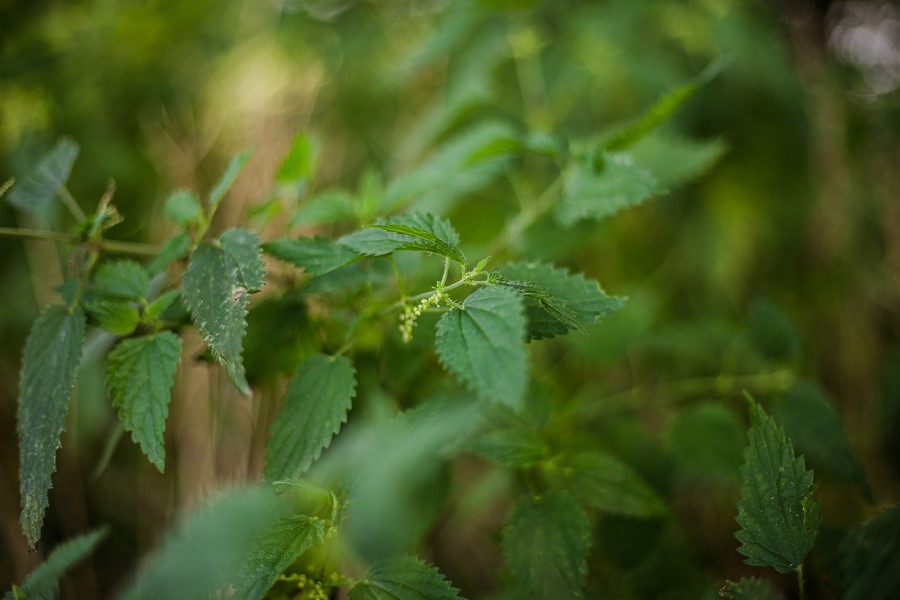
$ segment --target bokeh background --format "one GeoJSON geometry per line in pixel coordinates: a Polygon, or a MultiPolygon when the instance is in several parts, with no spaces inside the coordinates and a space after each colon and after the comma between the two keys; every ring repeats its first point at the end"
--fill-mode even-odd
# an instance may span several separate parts
{"type": "MultiPolygon", "coordinates": [[[[207,191],[234,152],[252,146],[256,153],[217,217],[216,227],[265,223],[264,240],[284,234],[286,218],[252,209],[269,197],[274,172],[298,131],[313,133],[321,147],[315,187],[357,190],[377,172],[389,180],[464,127],[487,118],[507,120],[527,129],[587,139],[640,112],[723,56],[727,66],[666,125],[676,135],[722,142],[722,160],[697,181],[609,221],[579,226],[576,236],[549,226],[531,229],[507,254],[571,265],[600,280],[606,291],[631,298],[626,308],[585,337],[570,336],[534,358],[567,395],[608,400],[582,415],[582,425],[632,462],[671,502],[679,527],[611,518],[597,524],[591,572],[610,575],[604,589],[615,597],[663,597],[670,586],[695,599],[750,571],[742,565],[731,537],[743,432],[742,388],[768,399],[806,380],[838,407],[875,500],[840,482],[820,488],[825,528],[810,587],[826,593],[829,536],[897,502],[900,484],[900,6],[880,0],[655,0],[450,2],[446,0],[74,1],[0,2],[0,180],[23,172],[63,134],[82,146],[68,187],[86,210],[92,210],[111,177],[117,184],[115,203],[126,219],[109,237],[158,245],[170,231],[160,212],[163,200],[177,186],[207,191]]],[[[56,543],[105,522],[113,525],[112,538],[63,582],[64,598],[106,597],[126,579],[177,516],[221,485],[258,478],[267,422],[279,398],[279,384],[267,382],[268,351],[248,349],[248,368],[261,384],[253,399],[243,398],[203,363],[185,360],[179,370],[167,433],[167,470],[158,474],[127,437],[119,439],[102,382],[104,338],[92,337],[64,436],[40,551],[29,555],[18,523],[16,400],[21,351],[31,323],[63,278],[66,246],[53,242],[0,238],[0,588],[20,580],[56,543]]],[[[425,515],[411,542],[472,598],[494,591],[503,569],[496,538],[511,498],[498,483],[425,515]]],[[[514,208],[514,187],[501,178],[475,190],[448,213],[470,248],[485,249],[514,208]]],[[[0,226],[69,230],[72,220],[60,205],[30,216],[0,202],[0,226]]],[[[449,468],[444,498],[454,498],[485,477],[486,467],[470,457],[449,468]]],[[[399,407],[415,405],[414,374],[379,384],[399,407]]],[[[371,378],[400,371],[401,361],[372,352],[371,378]]],[[[269,305],[269,320],[297,312],[285,303],[269,305]]],[[[187,352],[197,354],[200,341],[188,337],[187,352]]]]}

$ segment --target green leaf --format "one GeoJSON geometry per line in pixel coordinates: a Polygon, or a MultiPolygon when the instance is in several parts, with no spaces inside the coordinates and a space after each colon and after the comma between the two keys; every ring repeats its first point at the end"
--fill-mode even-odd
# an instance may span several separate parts
{"type": "Polygon", "coordinates": [[[629,151],[636,163],[649,171],[656,179],[660,187],[670,189],[689,183],[701,177],[716,165],[728,150],[728,145],[719,139],[698,141],[672,134],[663,135],[656,134],[647,137],[633,146],[629,151]]]}
{"type": "Polygon", "coordinates": [[[737,582],[727,581],[719,593],[720,597],[735,600],[783,600],[783,597],[777,592],[766,582],[760,579],[754,578],[743,578],[737,582]]]}
{"type": "Polygon", "coordinates": [[[351,600],[451,600],[459,598],[459,590],[453,588],[440,572],[434,567],[415,557],[405,556],[376,562],[371,566],[364,579],[351,588],[349,596],[351,600]]]}
{"type": "Polygon", "coordinates": [[[337,221],[348,221],[354,219],[356,214],[353,195],[348,191],[341,189],[328,189],[309,199],[296,210],[290,220],[290,228],[307,225],[318,225],[330,223],[337,221]]]}
{"type": "Polygon", "coordinates": [[[263,488],[248,488],[220,497],[211,504],[194,511],[183,528],[168,533],[160,548],[143,568],[137,580],[118,596],[119,600],[186,599],[205,597],[211,592],[229,584],[246,560],[254,543],[280,513],[280,504],[271,492],[263,488]]]}
{"type": "Polygon", "coordinates": [[[505,123],[489,122],[477,125],[457,136],[434,151],[429,158],[416,168],[396,179],[386,190],[385,207],[388,212],[394,211],[416,198],[425,199],[428,195],[442,194],[456,197],[479,187],[502,171],[503,161],[521,152],[522,146],[518,134],[505,123]]]}
{"type": "Polygon", "coordinates": [[[147,305],[145,312],[150,319],[156,319],[170,307],[178,298],[181,294],[181,289],[174,289],[160,295],[147,305]]]}
{"type": "Polygon", "coordinates": [[[7,199],[10,204],[22,210],[35,211],[42,210],[54,196],[62,185],[68,180],[73,164],[79,153],[79,145],[68,137],[60,139],[53,148],[40,159],[36,167],[14,187],[7,199]]]}
{"type": "Polygon", "coordinates": [[[842,574],[845,585],[844,592],[840,597],[846,600],[866,600],[878,598],[896,598],[900,583],[900,554],[897,550],[897,542],[900,538],[900,505],[886,510],[853,529],[840,546],[842,574]]]}
{"type": "Polygon", "coordinates": [[[271,481],[295,477],[305,472],[331,442],[332,437],[346,420],[356,389],[355,370],[350,360],[345,357],[331,357],[320,354],[315,354],[306,359],[298,369],[287,393],[284,405],[271,426],[264,473],[266,478],[271,481]]]}
{"type": "Polygon", "coordinates": [[[201,223],[204,218],[200,201],[196,194],[190,190],[180,189],[172,193],[165,202],[163,211],[165,216],[177,224],[182,226],[201,223]]]}
{"type": "Polygon", "coordinates": [[[249,160],[253,152],[250,148],[236,154],[231,160],[220,178],[213,187],[209,195],[207,203],[209,207],[209,215],[213,214],[224,196],[231,187],[249,160]]]}
{"type": "Polygon", "coordinates": [[[534,287],[526,292],[525,308],[528,321],[528,340],[542,339],[565,334],[572,329],[584,331],[584,327],[610,315],[624,305],[625,298],[607,296],[597,281],[585,279],[582,274],[570,274],[567,270],[545,263],[534,262],[530,263],[511,263],[499,271],[507,280],[523,282],[534,287]]]}
{"type": "Polygon", "coordinates": [[[800,384],[788,391],[773,407],[774,414],[798,452],[802,453],[811,466],[818,470],[832,474],[844,481],[857,485],[867,499],[872,500],[872,492],[862,467],[853,451],[841,418],[836,409],[817,388],[808,384],[800,384]]]}
{"type": "Polygon", "coordinates": [[[107,361],[106,382],[112,401],[126,430],[130,431],[135,442],[139,444],[144,453],[160,472],[164,471],[165,454],[163,437],[174,378],[182,347],[180,337],[169,331],[163,331],[149,336],[125,340],[109,353],[107,361]]]}
{"type": "Polygon", "coordinates": [[[587,565],[586,561],[590,543],[590,530],[586,515],[577,503],[566,492],[554,490],[536,499],[529,497],[522,498],[515,506],[503,531],[502,546],[508,569],[516,581],[527,593],[528,598],[553,600],[571,598],[583,598],[587,565]]]}
{"type": "Polygon", "coordinates": [[[316,237],[302,237],[294,239],[282,239],[269,242],[263,245],[263,249],[269,254],[303,269],[311,275],[316,276],[325,274],[346,265],[359,257],[357,253],[349,248],[327,239],[316,237]]]}
{"type": "Polygon", "coordinates": [[[519,427],[515,428],[495,430],[484,435],[477,439],[472,446],[473,450],[495,461],[512,466],[527,466],[539,463],[547,457],[547,447],[538,435],[533,431],[519,427]]]}
{"type": "Polygon", "coordinates": [[[380,256],[400,250],[410,250],[428,252],[447,257],[461,264],[465,264],[466,260],[465,256],[458,247],[459,237],[448,220],[426,213],[417,213],[390,218],[369,226],[365,230],[353,233],[340,239],[338,243],[366,256],[380,256]]]}
{"type": "Polygon", "coordinates": [[[60,444],[60,435],[64,427],[65,417],[83,353],[86,316],[80,307],[69,308],[56,304],[44,309],[33,324],[25,346],[22,369],[20,373],[17,420],[20,473],[21,523],[29,545],[33,546],[39,538],[45,510],[48,505],[47,493],[51,486],[51,476],[55,469],[55,456],[60,444]]]}
{"type": "Polygon", "coordinates": [[[151,263],[148,268],[149,272],[154,275],[162,272],[174,261],[179,259],[185,256],[190,248],[190,236],[185,232],[181,232],[170,238],[166,243],[160,252],[151,263]]]}
{"type": "Polygon", "coordinates": [[[743,544],[737,550],[746,557],[745,563],[754,566],[770,566],[782,573],[793,571],[803,563],[815,540],[820,520],[818,504],[812,497],[814,489],[812,472],[805,469],[803,456],[795,457],[793,446],[773,419],[749,397],[751,427],[748,433],[749,443],[744,452],[744,464],[741,469],[742,479],[736,522],[742,527],[734,536],[743,544]]]}
{"type": "Polygon", "coordinates": [[[275,179],[280,185],[296,187],[305,185],[314,175],[318,158],[318,145],[315,140],[303,133],[299,133],[295,137],[289,150],[276,172],[275,179]]]}
{"type": "Polygon", "coordinates": [[[608,154],[603,156],[602,165],[594,167],[590,160],[578,161],[572,164],[567,175],[564,193],[556,209],[555,217],[562,226],[570,226],[583,219],[599,220],[613,215],[624,209],[641,204],[659,191],[656,180],[649,172],[634,163],[630,156],[623,154],[608,154]]]}
{"type": "Polygon", "coordinates": [[[98,269],[94,277],[94,283],[99,286],[105,295],[126,299],[137,300],[145,298],[149,291],[149,277],[147,272],[141,265],[134,261],[125,259],[104,263],[98,269]]]}
{"type": "Polygon", "coordinates": [[[217,361],[224,366],[235,385],[245,394],[250,394],[242,361],[242,341],[246,328],[246,317],[250,291],[260,288],[264,277],[258,239],[251,231],[231,229],[222,234],[219,246],[202,242],[193,253],[184,276],[182,297],[191,314],[193,320],[217,361]]]}
{"type": "Polygon", "coordinates": [[[548,468],[547,477],[554,485],[568,490],[580,501],[587,506],[605,512],[633,517],[653,517],[664,516],[667,512],[664,503],[648,484],[629,466],[615,457],[599,452],[583,452],[563,460],[561,466],[548,468]]]}
{"type": "Polygon", "coordinates": [[[59,580],[65,573],[93,550],[107,534],[107,530],[104,528],[72,539],[56,547],[47,559],[33,571],[29,575],[18,589],[17,596],[19,600],[56,600],[59,595],[59,580]]]}
{"type": "Polygon", "coordinates": [[[436,327],[436,349],[442,365],[464,383],[482,399],[502,404],[515,409],[521,407],[528,379],[528,366],[524,342],[526,323],[521,296],[507,289],[496,287],[484,287],[465,298],[462,309],[453,309],[442,316],[436,327]]]}
{"type": "Polygon", "coordinates": [[[320,518],[303,515],[295,515],[290,517],[277,519],[265,530],[259,540],[255,542],[248,557],[236,579],[232,598],[239,600],[261,600],[279,577],[293,562],[309,549],[320,546],[324,543],[326,534],[326,523],[320,518]]]}
{"type": "Polygon", "coordinates": [[[121,300],[97,299],[84,303],[84,308],[93,320],[104,330],[115,335],[122,336],[127,335],[134,331],[139,323],[141,317],[136,307],[127,301],[121,300]]]}

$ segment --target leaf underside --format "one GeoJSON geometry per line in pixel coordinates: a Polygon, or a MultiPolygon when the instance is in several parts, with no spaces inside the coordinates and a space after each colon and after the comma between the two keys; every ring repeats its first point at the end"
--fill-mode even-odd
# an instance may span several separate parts
{"type": "Polygon", "coordinates": [[[51,476],[55,469],[55,456],[60,444],[60,438],[83,351],[86,319],[81,307],[68,308],[59,304],[46,307],[34,322],[25,347],[22,369],[20,375],[17,420],[17,430],[19,439],[21,512],[21,523],[29,544],[34,545],[39,538],[45,510],[48,505],[47,493],[51,486],[51,476]]]}
{"type": "Polygon", "coordinates": [[[306,359],[299,367],[287,393],[283,407],[271,425],[264,472],[266,479],[272,481],[295,477],[305,472],[327,447],[346,419],[356,392],[355,370],[350,360],[345,357],[334,358],[320,354],[315,354],[306,359]]]}
{"type": "Polygon", "coordinates": [[[452,600],[460,598],[457,592],[436,568],[414,557],[407,556],[379,561],[373,564],[363,580],[355,585],[350,591],[350,600],[452,600]]]}
{"type": "Polygon", "coordinates": [[[741,468],[742,479],[736,521],[742,528],[734,535],[742,544],[737,550],[746,557],[745,563],[754,566],[770,566],[782,573],[793,571],[800,566],[811,548],[817,534],[819,519],[818,503],[812,497],[814,488],[812,471],[806,471],[803,456],[795,457],[793,447],[773,418],[766,414],[760,406],[750,400],[751,427],[748,433],[749,444],[744,451],[744,464],[741,468]]]}

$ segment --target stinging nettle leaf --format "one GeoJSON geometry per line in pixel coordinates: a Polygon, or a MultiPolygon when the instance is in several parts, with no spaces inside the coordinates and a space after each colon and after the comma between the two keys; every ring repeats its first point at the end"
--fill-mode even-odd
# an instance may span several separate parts
{"type": "Polygon", "coordinates": [[[515,409],[521,407],[528,379],[528,365],[524,342],[526,327],[522,298],[511,290],[493,286],[479,289],[464,300],[462,310],[455,308],[443,315],[436,325],[436,350],[442,365],[464,383],[480,398],[505,405],[515,409]]]}
{"type": "Polygon", "coordinates": [[[379,561],[373,564],[362,581],[353,586],[350,591],[350,600],[452,600],[460,598],[459,591],[453,587],[436,568],[415,557],[406,556],[379,561]]]}
{"type": "Polygon", "coordinates": [[[846,600],[866,600],[878,598],[896,598],[897,590],[900,590],[900,554],[897,550],[897,544],[900,539],[900,505],[896,505],[851,530],[840,545],[840,561],[844,586],[842,598],[846,600]]]}
{"type": "Polygon", "coordinates": [[[584,327],[612,314],[624,305],[626,299],[606,295],[597,281],[586,279],[581,273],[571,274],[565,269],[538,262],[508,264],[499,273],[508,281],[503,285],[508,285],[512,282],[522,282],[531,287],[521,293],[526,296],[525,307],[528,324],[528,340],[538,340],[566,334],[573,329],[585,331],[584,327]]]}
{"type": "Polygon", "coordinates": [[[214,213],[222,199],[231,187],[249,160],[253,152],[250,148],[236,154],[231,160],[220,178],[213,187],[209,194],[208,201],[209,210],[210,214],[214,213]]]}
{"type": "Polygon", "coordinates": [[[316,237],[302,237],[294,239],[286,239],[274,240],[263,245],[263,249],[269,254],[303,269],[311,275],[316,276],[322,275],[344,266],[357,259],[359,255],[351,249],[327,239],[316,237]]]}
{"type": "Polygon", "coordinates": [[[20,600],[56,600],[59,595],[59,580],[70,568],[76,564],[92,551],[107,536],[107,530],[103,528],[74,538],[56,547],[47,559],[30,573],[18,589],[14,597],[20,600]]]}
{"type": "Polygon", "coordinates": [[[39,538],[45,510],[48,505],[47,493],[51,486],[51,477],[55,469],[55,458],[68,407],[83,352],[86,316],[80,307],[68,308],[57,303],[44,309],[33,324],[25,347],[22,370],[20,374],[17,419],[17,430],[19,438],[21,514],[20,520],[29,545],[33,546],[39,538]]]}
{"type": "Polygon", "coordinates": [[[276,181],[281,185],[295,187],[305,185],[314,175],[318,158],[318,145],[313,138],[303,133],[299,133],[295,137],[289,150],[275,174],[276,181]]]}
{"type": "Polygon", "coordinates": [[[715,166],[728,150],[727,144],[719,139],[698,141],[680,136],[656,134],[645,138],[628,150],[636,163],[648,170],[656,179],[660,187],[670,189],[689,183],[701,177],[715,166]]]}
{"type": "Polygon", "coordinates": [[[328,189],[314,196],[297,208],[290,220],[291,228],[303,225],[318,225],[340,221],[348,221],[353,219],[357,213],[354,204],[354,196],[348,191],[341,189],[328,189]]]}
{"type": "Polygon", "coordinates": [[[164,471],[165,454],[163,437],[174,378],[182,347],[180,337],[169,331],[163,331],[149,336],[125,340],[110,352],[107,361],[106,382],[112,401],[126,430],[130,431],[135,442],[139,444],[144,453],[160,472],[164,471]]]}
{"type": "Polygon", "coordinates": [[[250,393],[242,360],[242,342],[246,328],[246,316],[250,292],[262,287],[264,274],[258,239],[251,231],[231,229],[221,235],[219,246],[208,243],[201,243],[193,253],[184,276],[182,296],[195,324],[218,362],[223,365],[234,383],[245,395],[250,393]]]}
{"type": "Polygon", "coordinates": [[[555,211],[556,220],[563,226],[570,226],[583,219],[599,220],[613,215],[627,208],[639,205],[660,191],[654,177],[647,171],[634,163],[630,156],[623,154],[608,154],[603,157],[603,163],[598,169],[587,161],[576,161],[570,168],[566,181],[564,193],[555,211]]]}
{"type": "Polygon", "coordinates": [[[654,490],[629,466],[617,458],[600,452],[582,452],[562,461],[562,466],[547,471],[548,479],[556,485],[567,490],[586,506],[609,513],[635,517],[656,517],[663,516],[667,513],[665,505],[654,490]]]}
{"type": "Polygon", "coordinates": [[[94,277],[94,283],[101,288],[104,295],[120,298],[135,300],[143,299],[149,292],[149,277],[147,272],[141,265],[134,261],[125,259],[104,263],[98,269],[94,277]]]}
{"type": "Polygon", "coordinates": [[[190,237],[187,232],[181,232],[170,238],[163,247],[159,254],[157,255],[148,267],[148,271],[154,275],[162,272],[174,261],[184,257],[188,252],[190,248],[190,237]]]}
{"type": "Polygon", "coordinates": [[[527,593],[529,598],[552,600],[584,598],[584,588],[587,571],[587,556],[590,545],[590,529],[585,513],[574,499],[564,491],[554,490],[538,498],[526,497],[518,501],[508,519],[503,531],[502,546],[508,569],[516,581],[527,593]]]}
{"type": "Polygon", "coordinates": [[[196,194],[189,190],[181,189],[173,192],[166,200],[163,211],[165,216],[177,224],[183,226],[202,222],[204,218],[200,201],[196,194]]]}
{"type": "Polygon", "coordinates": [[[84,303],[84,308],[93,320],[104,330],[115,335],[122,336],[127,335],[134,331],[139,323],[140,317],[137,308],[127,301],[120,300],[97,299],[84,303]]]}
{"type": "Polygon", "coordinates": [[[426,213],[418,213],[390,218],[378,223],[367,226],[367,229],[344,236],[337,242],[365,256],[380,256],[400,250],[408,250],[428,252],[447,257],[461,264],[465,264],[466,260],[465,256],[458,247],[459,237],[448,220],[426,213]]]}
{"type": "Polygon", "coordinates": [[[309,549],[320,546],[324,543],[326,534],[326,523],[321,518],[304,515],[295,515],[290,517],[277,519],[266,529],[254,544],[249,555],[235,581],[233,598],[240,600],[261,600],[278,578],[293,562],[309,549]]]}
{"type": "Polygon", "coordinates": [[[495,461],[513,466],[526,466],[539,463],[547,457],[548,449],[538,434],[530,430],[519,427],[492,431],[478,438],[472,445],[473,450],[495,461]]]}
{"type": "Polygon", "coordinates": [[[350,360],[345,357],[331,357],[320,354],[315,354],[306,359],[299,367],[286,396],[284,405],[271,425],[264,474],[269,481],[296,477],[305,472],[327,447],[346,419],[356,392],[355,370],[350,360]]]}
{"type": "Polygon", "coordinates": [[[812,471],[806,471],[803,456],[795,457],[793,447],[773,418],[766,414],[761,407],[748,397],[750,408],[751,426],[748,434],[749,444],[744,451],[744,464],[741,468],[742,479],[736,521],[742,528],[734,535],[742,544],[737,550],[746,557],[745,563],[754,566],[770,566],[783,574],[799,568],[812,547],[818,531],[819,519],[818,502],[811,498],[814,488],[812,471]]]}
{"type": "Polygon", "coordinates": [[[53,148],[40,159],[35,169],[24,178],[20,183],[16,184],[7,199],[10,204],[22,210],[33,211],[42,210],[55,195],[61,186],[68,180],[73,164],[79,153],[79,145],[68,137],[59,140],[53,148]]]}

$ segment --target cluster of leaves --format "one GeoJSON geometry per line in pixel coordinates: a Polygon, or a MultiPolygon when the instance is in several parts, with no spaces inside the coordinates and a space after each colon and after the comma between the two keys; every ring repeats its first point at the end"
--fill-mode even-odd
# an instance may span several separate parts
{"type": "MultiPolygon", "coordinates": [[[[577,332],[583,334],[624,306],[625,298],[608,295],[596,280],[547,261],[513,261],[494,267],[489,256],[469,259],[462,239],[445,215],[469,193],[524,157],[546,160],[554,172],[543,193],[514,217],[494,246],[502,254],[527,227],[543,222],[570,231],[581,222],[602,220],[701,175],[725,152],[721,141],[686,141],[655,134],[655,129],[709,77],[709,72],[662,99],[642,117],[594,140],[569,140],[494,122],[481,124],[440,146],[414,170],[383,186],[377,175],[366,178],[357,194],[333,188],[307,197],[316,168],[316,143],[300,134],[278,170],[274,193],[255,208],[252,216],[263,224],[285,211],[292,226],[329,226],[338,236],[288,236],[263,242],[254,230],[239,227],[210,235],[215,213],[252,153],[238,153],[204,199],[190,190],[177,190],[166,200],[164,212],[176,230],[149,264],[107,257],[115,251],[104,235],[119,219],[108,193],[92,216],[79,217],[71,270],[59,292],[61,301],[42,309],[25,346],[19,390],[21,524],[31,546],[39,540],[58,448],[89,325],[116,337],[106,361],[106,388],[123,426],[157,470],[165,469],[164,433],[174,381],[182,355],[182,330],[193,326],[206,345],[206,359],[219,365],[239,392],[250,395],[255,382],[244,359],[251,295],[269,287],[263,254],[290,265],[291,286],[271,293],[324,298],[353,312],[352,321],[337,310],[325,317],[327,337],[277,366],[275,377],[290,377],[281,407],[270,426],[262,484],[219,499],[170,536],[120,598],[191,597],[226,587],[237,598],[262,598],[284,585],[302,597],[325,598],[335,586],[349,587],[350,599],[458,598],[458,592],[436,568],[412,555],[386,551],[348,577],[344,565],[377,535],[385,494],[397,472],[415,470],[449,455],[472,451],[508,469],[522,481],[499,538],[506,564],[504,597],[579,598],[588,594],[592,523],[602,515],[659,521],[672,516],[661,491],[628,459],[598,444],[578,444],[559,434],[579,415],[547,409],[533,389],[528,344],[577,332]],[[347,421],[362,381],[356,353],[364,354],[366,331],[386,329],[383,339],[420,343],[458,384],[434,395],[322,458],[347,421]],[[407,294],[405,281],[423,278],[435,276],[425,291],[407,294]],[[414,333],[430,312],[439,314],[432,333],[414,333]]],[[[819,519],[812,474],[793,446],[870,492],[834,409],[816,393],[799,388],[774,408],[787,433],[752,400],[737,515],[739,550],[751,565],[796,573],[802,589],[804,563],[817,536],[819,519]]],[[[79,148],[63,139],[8,196],[21,210],[39,210],[63,189],[79,148]]],[[[17,599],[53,597],[58,575],[101,541],[99,531],[63,545],[10,596],[17,599]]],[[[871,560],[889,566],[892,559],[865,543],[896,529],[896,509],[860,528],[848,542],[848,569],[871,560]]],[[[777,597],[764,581],[746,580],[725,585],[721,593],[736,598],[777,597]]],[[[694,422],[683,422],[685,440],[723,415],[714,411],[693,414],[694,422]]],[[[879,569],[850,590],[888,589],[895,581],[879,569]]]]}

